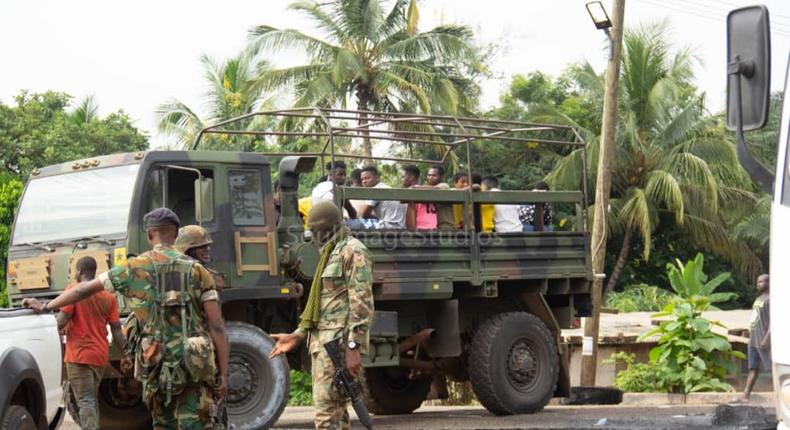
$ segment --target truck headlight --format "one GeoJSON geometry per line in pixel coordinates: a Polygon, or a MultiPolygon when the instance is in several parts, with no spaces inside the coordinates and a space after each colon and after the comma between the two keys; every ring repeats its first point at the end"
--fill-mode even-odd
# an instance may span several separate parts
{"type": "Polygon", "coordinates": [[[777,428],[790,428],[790,365],[774,363],[773,368],[774,387],[776,391],[777,414],[777,418],[784,422],[777,428]]]}

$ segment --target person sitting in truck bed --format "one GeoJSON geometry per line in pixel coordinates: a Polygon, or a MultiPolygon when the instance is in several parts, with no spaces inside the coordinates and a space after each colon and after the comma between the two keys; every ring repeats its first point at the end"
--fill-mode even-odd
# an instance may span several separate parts
{"type": "MultiPolygon", "coordinates": [[[[408,230],[435,230],[437,227],[437,204],[428,202],[408,202],[406,205],[406,226],[408,230]]],[[[416,188],[421,187],[420,183],[420,169],[414,164],[403,166],[402,188],[416,188]]]]}
{"type": "MultiPolygon", "coordinates": [[[[440,230],[452,230],[457,228],[456,225],[454,211],[454,205],[446,203],[432,203],[436,208],[437,228],[440,230]]],[[[427,184],[415,185],[414,188],[424,188],[442,190],[450,190],[450,186],[446,182],[442,182],[445,173],[443,165],[435,164],[430,166],[426,176],[427,184]]]]}
{"type": "MultiPolygon", "coordinates": [[[[537,204],[530,204],[522,205],[519,209],[519,218],[522,224],[523,232],[544,231],[553,231],[552,222],[552,218],[553,216],[551,206],[544,203],[537,204]],[[536,212],[542,212],[543,216],[543,221],[541,226],[536,223],[540,218],[536,212]]],[[[547,183],[543,181],[538,181],[532,191],[548,191],[549,187],[547,183]]]]}
{"type": "MultiPolygon", "coordinates": [[[[519,219],[519,206],[514,204],[497,204],[493,206],[493,215],[494,231],[498,233],[505,233],[522,232],[523,227],[519,219]]],[[[502,191],[498,188],[499,184],[498,179],[494,176],[488,176],[481,181],[484,187],[491,191],[502,191]]]]}
{"type": "MultiPolygon", "coordinates": [[[[405,210],[399,201],[389,200],[367,200],[365,204],[364,208],[359,218],[364,219],[376,218],[378,221],[375,226],[376,229],[405,229],[405,210]]],[[[375,166],[369,165],[362,168],[361,177],[363,186],[369,188],[392,188],[381,182],[378,170],[375,166]]],[[[367,227],[358,220],[349,220],[348,225],[353,229],[363,229],[367,227]]]]}
{"type": "MultiPolygon", "coordinates": [[[[327,167],[328,175],[325,180],[316,185],[312,191],[311,196],[311,203],[314,205],[321,201],[334,201],[333,188],[335,185],[344,187],[346,179],[346,163],[340,160],[336,161],[327,163],[327,167]]],[[[357,218],[357,211],[349,200],[344,201],[345,216],[350,219],[357,218]]]]}

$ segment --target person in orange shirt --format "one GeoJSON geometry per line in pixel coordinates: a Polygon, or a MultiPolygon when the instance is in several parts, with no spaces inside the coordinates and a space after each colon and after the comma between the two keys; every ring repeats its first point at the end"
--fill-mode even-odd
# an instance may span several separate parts
{"type": "MultiPolygon", "coordinates": [[[[109,361],[109,347],[107,339],[107,324],[111,326],[113,344],[121,351],[125,345],[125,338],[121,329],[118,304],[113,294],[106,291],[102,291],[79,303],[62,307],[57,317],[59,330],[65,329],[66,336],[65,359],[67,376],[79,408],[79,417],[81,429],[99,429],[99,417],[97,397],[98,389],[105,367],[109,361]]],[[[76,282],[84,282],[94,279],[96,272],[96,261],[91,257],[82,257],[76,264],[76,282]]],[[[76,283],[69,286],[67,290],[73,287],[76,283]]]]}

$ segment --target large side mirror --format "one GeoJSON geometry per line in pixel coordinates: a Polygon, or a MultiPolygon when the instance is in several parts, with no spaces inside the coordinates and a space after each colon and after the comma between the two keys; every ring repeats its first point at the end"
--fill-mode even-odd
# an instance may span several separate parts
{"type": "Polygon", "coordinates": [[[200,224],[213,220],[213,210],[214,206],[213,195],[213,180],[209,178],[200,178],[194,181],[195,203],[195,211],[196,221],[200,224]]]}
{"type": "Polygon", "coordinates": [[[767,7],[759,5],[732,10],[727,16],[727,51],[728,73],[727,102],[727,125],[730,130],[736,130],[738,121],[737,114],[739,101],[743,131],[762,128],[768,120],[768,112],[770,92],[770,46],[769,17],[767,7]],[[737,93],[740,85],[740,94],[737,93]]]}
{"type": "Polygon", "coordinates": [[[753,156],[746,145],[744,131],[762,128],[767,123],[770,94],[770,42],[769,17],[767,7],[759,5],[746,7],[731,11],[727,17],[727,127],[736,132],[738,157],[743,167],[760,186],[768,193],[772,192],[774,179],[773,174],[753,156]]]}

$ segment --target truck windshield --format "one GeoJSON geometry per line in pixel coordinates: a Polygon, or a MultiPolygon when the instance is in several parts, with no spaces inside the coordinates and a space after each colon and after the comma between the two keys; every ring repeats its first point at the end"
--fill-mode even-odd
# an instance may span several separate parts
{"type": "Polygon", "coordinates": [[[44,177],[30,180],[21,202],[17,217],[13,239],[14,245],[123,233],[126,229],[133,190],[139,166],[134,164],[44,177]]]}

